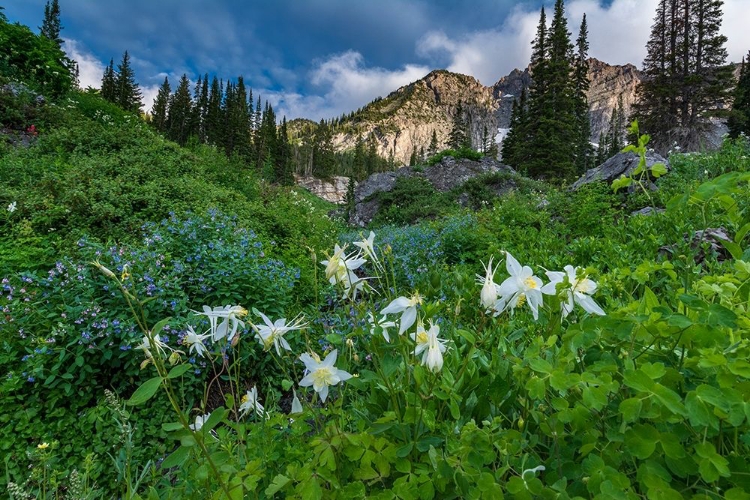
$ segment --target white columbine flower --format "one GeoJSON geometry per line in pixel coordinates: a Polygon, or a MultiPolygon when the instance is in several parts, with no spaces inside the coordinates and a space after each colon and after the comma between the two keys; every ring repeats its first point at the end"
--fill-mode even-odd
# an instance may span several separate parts
{"type": "Polygon", "coordinates": [[[227,306],[210,308],[209,306],[203,306],[204,312],[196,314],[207,316],[210,322],[211,339],[215,342],[219,341],[225,337],[229,340],[233,339],[239,326],[244,328],[245,324],[239,319],[247,315],[247,310],[240,306],[227,306]],[[222,322],[218,324],[218,318],[223,318],[222,322]]]}
{"type": "Polygon", "coordinates": [[[328,387],[349,379],[353,376],[345,371],[337,369],[334,365],[337,358],[337,350],[333,350],[322,362],[316,359],[308,353],[303,353],[299,359],[305,364],[308,374],[300,381],[299,385],[303,387],[307,387],[312,385],[314,390],[320,395],[322,401],[325,402],[328,394],[328,387]]]}
{"type": "Polygon", "coordinates": [[[210,411],[209,413],[202,415],[200,415],[196,416],[195,423],[189,425],[189,428],[195,431],[199,431],[210,417],[210,411]]]}
{"type": "Polygon", "coordinates": [[[492,268],[492,261],[493,257],[490,257],[489,261],[485,267],[486,276],[477,275],[477,279],[478,283],[482,284],[482,289],[480,295],[480,302],[487,312],[494,310],[498,297],[497,286],[494,282],[494,274],[496,270],[492,268]]]}
{"type": "Polygon", "coordinates": [[[156,349],[162,356],[165,355],[165,349],[171,349],[157,336],[154,337],[154,346],[152,346],[148,336],[144,336],[141,343],[135,348],[143,350],[147,357],[150,358],[152,357],[151,347],[155,347],[156,349]]]}
{"type": "Polygon", "coordinates": [[[417,317],[417,306],[422,304],[422,298],[417,291],[411,298],[399,297],[394,300],[379,313],[384,315],[402,312],[400,320],[399,335],[401,335],[409,328],[413,325],[417,317]]]}
{"type": "Polygon", "coordinates": [[[353,242],[354,245],[360,248],[366,257],[370,258],[373,262],[378,263],[379,261],[374,249],[374,241],[375,235],[373,231],[370,231],[369,236],[365,239],[364,237],[361,241],[353,242]]]}
{"type": "Polygon", "coordinates": [[[550,294],[556,294],[556,284],[563,282],[567,274],[567,276],[570,287],[564,290],[565,297],[561,304],[563,318],[566,317],[573,309],[576,303],[582,307],[588,313],[599,315],[604,315],[606,314],[596,302],[591,297],[595,292],[597,288],[597,284],[585,276],[577,277],[577,269],[570,265],[564,267],[565,272],[551,271],[547,271],[546,274],[551,281],[543,287],[543,293],[550,294]]]}
{"type": "Polygon", "coordinates": [[[291,347],[283,336],[287,332],[304,328],[306,325],[302,323],[301,317],[294,318],[288,326],[286,323],[286,319],[282,318],[272,322],[265,314],[258,312],[266,325],[253,325],[257,333],[256,336],[266,351],[273,345],[278,355],[280,355],[280,347],[291,352],[291,347]]]}
{"type": "Polygon", "coordinates": [[[421,364],[435,373],[439,372],[442,368],[443,364],[443,358],[442,354],[446,349],[446,340],[438,338],[439,330],[439,325],[430,323],[430,329],[426,332],[420,320],[417,325],[416,332],[411,334],[411,337],[417,344],[414,351],[415,356],[423,355],[421,364]]]}
{"type": "Polygon", "coordinates": [[[246,394],[242,398],[242,403],[239,408],[240,412],[243,417],[251,411],[255,411],[257,416],[262,417],[267,414],[265,413],[263,405],[258,401],[258,396],[257,387],[253,387],[250,391],[249,389],[246,394]]]}
{"type": "Polygon", "coordinates": [[[191,353],[195,352],[198,356],[203,357],[207,351],[206,347],[203,342],[211,336],[208,334],[197,334],[191,325],[187,325],[187,334],[183,338],[183,344],[188,345],[190,354],[191,353]]]}
{"type": "Polygon", "coordinates": [[[388,328],[394,328],[396,324],[392,321],[387,321],[385,316],[381,317],[380,320],[376,320],[376,319],[372,312],[368,312],[368,322],[370,326],[370,333],[375,335],[377,327],[380,327],[383,336],[386,342],[390,342],[390,336],[388,332],[388,328]]]}
{"type": "Polygon", "coordinates": [[[8,205],[7,210],[10,213],[12,213],[16,211],[17,207],[17,203],[14,201],[8,205]]]}
{"type": "Polygon", "coordinates": [[[509,253],[505,251],[506,261],[506,268],[510,276],[498,287],[497,291],[500,297],[495,306],[496,315],[509,308],[513,310],[527,302],[532,312],[534,319],[538,319],[538,309],[542,304],[542,280],[533,275],[532,269],[528,266],[521,266],[517,260],[509,253]]]}
{"type": "Polygon", "coordinates": [[[330,283],[334,285],[340,283],[349,288],[358,281],[356,275],[352,272],[364,264],[366,260],[353,252],[348,255],[345,254],[346,246],[341,247],[336,243],[333,256],[327,260],[321,261],[321,264],[326,266],[325,274],[330,283]]]}

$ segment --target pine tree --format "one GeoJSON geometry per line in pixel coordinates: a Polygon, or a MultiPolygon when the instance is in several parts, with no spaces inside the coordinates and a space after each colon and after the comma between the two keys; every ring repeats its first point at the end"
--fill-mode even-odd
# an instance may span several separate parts
{"type": "Polygon", "coordinates": [[[459,101],[455,110],[452,122],[452,126],[449,138],[449,142],[448,144],[451,149],[457,150],[462,148],[471,147],[471,139],[467,131],[467,122],[464,115],[463,104],[459,101]]]}
{"type": "Polygon", "coordinates": [[[102,98],[110,102],[116,103],[117,97],[116,76],[114,70],[114,66],[113,59],[111,59],[109,64],[105,69],[102,80],[100,94],[102,98]]]}
{"type": "Polygon", "coordinates": [[[743,133],[750,138],[750,51],[747,58],[743,58],[739,79],[734,94],[734,98],[732,110],[729,120],[729,129],[730,137],[736,138],[743,133]]]}
{"type": "Polygon", "coordinates": [[[589,46],[586,16],[584,13],[576,44],[577,51],[574,60],[573,84],[574,88],[574,110],[576,123],[576,135],[575,154],[576,174],[579,175],[586,171],[591,165],[591,158],[593,149],[591,145],[591,129],[587,96],[590,82],[588,76],[589,65],[588,60],[588,52],[589,46]]]}
{"type": "Polygon", "coordinates": [[[211,83],[206,112],[206,122],[205,126],[206,142],[212,145],[219,146],[222,141],[223,132],[222,113],[223,91],[222,85],[217,76],[214,76],[211,83]]]}
{"type": "Polygon", "coordinates": [[[688,150],[695,150],[701,146],[711,128],[710,117],[718,114],[727,102],[732,84],[730,67],[725,65],[727,55],[725,47],[726,37],[720,34],[723,0],[660,0],[647,46],[647,55],[643,65],[644,78],[638,87],[635,114],[639,121],[640,129],[652,135],[651,145],[660,152],[665,152],[675,145],[688,150]]]}
{"type": "Polygon", "coordinates": [[[167,123],[168,123],[168,137],[179,144],[184,146],[187,142],[190,135],[190,125],[192,110],[192,102],[189,81],[186,74],[182,74],[179,85],[170,100],[167,123]]]}
{"type": "Polygon", "coordinates": [[[438,142],[436,131],[434,128],[433,130],[430,142],[427,151],[427,157],[431,157],[437,154],[439,145],[438,142]]]}
{"type": "Polygon", "coordinates": [[[333,139],[332,128],[323,120],[321,120],[315,132],[313,147],[313,173],[317,178],[328,179],[333,175],[335,164],[335,157],[332,139],[333,139]]]}
{"type": "Polygon", "coordinates": [[[52,2],[47,1],[45,6],[44,13],[43,23],[40,29],[40,35],[54,42],[61,49],[63,41],[60,37],[60,33],[63,28],[62,28],[60,20],[60,9],[58,0],[52,0],[52,2]]]}
{"type": "Polygon", "coordinates": [[[152,118],[151,123],[154,128],[161,133],[165,133],[167,129],[167,120],[169,108],[169,102],[171,94],[171,89],[167,76],[165,79],[157,94],[152,107],[152,118]]]}
{"type": "Polygon", "coordinates": [[[417,150],[415,145],[412,150],[412,152],[409,159],[409,166],[415,166],[417,163],[417,150]]]}
{"type": "Polygon", "coordinates": [[[139,86],[136,82],[134,72],[130,65],[130,56],[126,50],[121,63],[118,65],[117,76],[115,83],[116,103],[125,110],[137,113],[142,109],[142,95],[139,86]]]}
{"type": "Polygon", "coordinates": [[[294,178],[292,172],[292,150],[288,135],[288,128],[286,118],[284,115],[279,131],[277,139],[277,152],[274,165],[275,169],[275,182],[284,185],[294,185],[294,178]]]}

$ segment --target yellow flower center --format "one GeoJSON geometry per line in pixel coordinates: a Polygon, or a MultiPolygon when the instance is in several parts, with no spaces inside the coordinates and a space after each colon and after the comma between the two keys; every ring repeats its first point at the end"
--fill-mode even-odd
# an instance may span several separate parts
{"type": "Polygon", "coordinates": [[[591,292],[591,288],[590,281],[583,279],[585,280],[578,281],[577,280],[573,287],[574,290],[585,294],[589,294],[591,292]]]}
{"type": "Polygon", "coordinates": [[[243,395],[243,396],[241,400],[241,403],[245,403],[249,401],[249,398],[247,394],[243,395]]]}
{"type": "Polygon", "coordinates": [[[333,373],[330,367],[323,367],[316,370],[312,373],[313,385],[319,387],[330,385],[333,381],[333,373]]]}
{"type": "Polygon", "coordinates": [[[523,293],[519,296],[517,304],[516,308],[517,307],[521,307],[525,304],[526,300],[526,295],[523,293]]]}
{"type": "Polygon", "coordinates": [[[533,289],[537,289],[538,285],[536,281],[531,277],[529,277],[524,280],[524,283],[528,288],[533,289]]]}
{"type": "Polygon", "coordinates": [[[423,330],[419,331],[416,336],[416,342],[419,344],[423,344],[428,342],[428,337],[427,333],[423,330]]]}

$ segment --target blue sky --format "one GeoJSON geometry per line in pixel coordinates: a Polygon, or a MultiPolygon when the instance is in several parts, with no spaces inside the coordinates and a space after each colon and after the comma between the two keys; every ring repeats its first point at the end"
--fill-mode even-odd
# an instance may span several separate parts
{"type": "MultiPolygon", "coordinates": [[[[553,1],[455,0],[60,0],[65,48],[80,64],[82,85],[98,86],[104,66],[113,57],[116,63],[126,49],[130,53],[138,82],[144,90],[146,107],[150,107],[157,88],[166,75],[173,84],[185,72],[191,80],[204,73],[228,79],[243,75],[255,94],[272,103],[279,116],[317,119],[332,117],[357,108],[427,74],[431,69],[444,68],[474,76],[488,86],[517,67],[526,67],[541,5],[550,8],[553,1]]],[[[613,64],[641,63],[657,0],[567,0],[566,5],[571,30],[575,37],[583,12],[587,13],[590,29],[591,55],[613,64]]],[[[724,32],[729,38],[730,59],[738,61],[750,48],[750,38],[742,20],[750,19],[750,0],[725,0],[724,32]]],[[[35,28],[41,24],[45,0],[0,0],[9,19],[35,28]]]]}

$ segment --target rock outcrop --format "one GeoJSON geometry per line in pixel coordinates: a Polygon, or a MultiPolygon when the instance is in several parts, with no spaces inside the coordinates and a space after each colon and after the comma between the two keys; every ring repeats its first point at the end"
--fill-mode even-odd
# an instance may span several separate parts
{"type": "Polygon", "coordinates": [[[443,192],[449,191],[480,175],[504,172],[511,174],[516,173],[513,169],[491,158],[482,158],[479,162],[465,159],[458,159],[448,156],[435,165],[424,168],[404,167],[394,171],[373,174],[358,185],[355,190],[355,208],[350,214],[349,223],[360,226],[364,226],[372,221],[380,207],[376,194],[393,190],[399,178],[410,177],[421,177],[428,181],[436,191],[443,192]]]}
{"type": "Polygon", "coordinates": [[[332,203],[339,204],[344,204],[349,182],[349,177],[335,176],[330,180],[324,180],[313,177],[309,177],[295,176],[295,180],[298,185],[306,189],[315,195],[332,203]]]}
{"type": "MultiPolygon", "coordinates": [[[[588,183],[601,181],[610,184],[622,175],[629,176],[637,167],[640,160],[639,156],[634,153],[630,152],[628,153],[620,153],[610,158],[601,165],[597,167],[590,169],[571,186],[571,190],[576,190],[588,183]]],[[[663,163],[669,169],[669,161],[655,152],[648,152],[646,155],[646,163],[647,167],[651,167],[656,163],[663,163]]]]}

